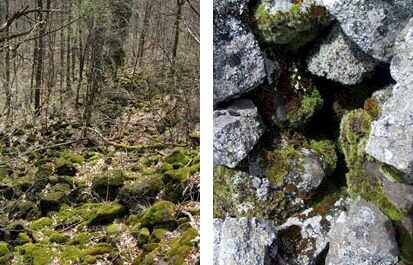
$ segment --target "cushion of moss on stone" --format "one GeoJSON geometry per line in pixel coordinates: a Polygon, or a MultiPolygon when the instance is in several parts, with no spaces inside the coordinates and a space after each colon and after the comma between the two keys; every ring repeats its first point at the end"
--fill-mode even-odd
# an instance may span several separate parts
{"type": "Polygon", "coordinates": [[[137,244],[141,249],[142,247],[142,246],[149,242],[150,234],[150,232],[148,228],[144,227],[140,229],[137,238],[137,244]]]}
{"type": "Polygon", "coordinates": [[[313,140],[311,141],[310,142],[310,146],[311,150],[312,150],[318,154],[321,155],[322,161],[324,162],[325,168],[327,175],[331,174],[335,169],[336,168],[337,160],[336,146],[333,141],[327,140],[323,140],[315,141],[317,140],[313,140]]]}
{"type": "Polygon", "coordinates": [[[116,203],[111,203],[113,204],[106,204],[102,205],[95,209],[95,211],[88,220],[88,224],[91,225],[97,225],[110,223],[114,221],[115,219],[123,217],[126,213],[126,210],[124,206],[116,203]]]}
{"type": "Polygon", "coordinates": [[[368,98],[364,103],[364,110],[366,110],[368,114],[373,118],[371,119],[376,119],[380,115],[381,111],[380,107],[377,101],[373,98],[368,98]]]}
{"type": "Polygon", "coordinates": [[[280,222],[286,219],[294,209],[287,206],[286,199],[282,191],[274,191],[267,195],[265,199],[261,200],[257,197],[255,192],[251,188],[251,178],[242,178],[246,175],[241,176],[237,176],[238,173],[234,170],[221,166],[214,166],[214,196],[213,200],[214,218],[226,218],[227,216],[238,217],[246,217],[271,218],[280,222]],[[239,205],[241,204],[248,205],[247,209],[240,209],[239,205]]]}
{"type": "Polygon", "coordinates": [[[90,242],[92,238],[92,235],[90,233],[86,232],[82,232],[82,233],[77,234],[71,239],[66,243],[69,245],[81,245],[81,246],[86,244],[90,242]]]}
{"type": "Polygon", "coordinates": [[[31,238],[29,237],[27,233],[19,233],[19,234],[16,239],[17,245],[23,245],[27,243],[30,243],[31,242],[31,238]]]}
{"type": "Polygon", "coordinates": [[[322,13],[323,8],[319,9],[311,8],[307,14],[301,11],[301,6],[299,3],[292,5],[288,11],[268,12],[266,8],[267,3],[261,3],[255,11],[255,18],[262,37],[263,37],[265,41],[277,44],[285,44],[292,49],[295,50],[306,43],[312,40],[316,37],[316,28],[317,23],[322,22],[329,16],[327,12],[322,13]]]}
{"type": "Polygon", "coordinates": [[[51,264],[56,255],[53,250],[53,247],[48,245],[28,243],[22,246],[16,247],[16,249],[21,256],[20,257],[23,264],[27,264],[26,263],[34,265],[40,265],[51,264]]]}
{"type": "Polygon", "coordinates": [[[312,93],[303,95],[300,101],[300,106],[296,110],[288,112],[287,118],[289,125],[294,128],[297,128],[303,124],[311,118],[317,110],[321,108],[323,104],[323,100],[320,94],[317,89],[313,89],[312,93]]]}
{"type": "Polygon", "coordinates": [[[168,223],[175,222],[176,220],[177,211],[177,207],[174,203],[167,201],[159,201],[149,208],[143,212],[141,220],[141,226],[144,227],[152,227],[156,225],[160,225],[168,223]]]}
{"type": "Polygon", "coordinates": [[[390,165],[382,164],[380,168],[383,175],[390,181],[395,182],[403,182],[405,177],[406,173],[399,170],[390,165]]]}
{"type": "Polygon", "coordinates": [[[30,228],[34,230],[38,230],[42,229],[46,227],[52,226],[53,223],[51,219],[47,217],[43,217],[37,220],[32,222],[30,226],[30,228]]]}
{"type": "Polygon", "coordinates": [[[364,151],[365,144],[370,133],[372,118],[365,110],[358,109],[360,110],[354,110],[345,114],[340,125],[340,144],[343,151],[349,172],[346,175],[347,183],[350,195],[356,196],[359,195],[365,199],[373,202],[379,207],[382,212],[388,216],[391,220],[396,221],[401,220],[405,214],[404,210],[400,209],[393,205],[385,195],[382,189],[382,184],[376,176],[369,176],[366,171],[365,168],[366,163],[369,158],[364,151]]]}
{"type": "Polygon", "coordinates": [[[7,262],[9,262],[11,258],[11,253],[6,242],[1,242],[0,240],[0,263],[3,264],[7,264],[7,262]]]}
{"type": "Polygon", "coordinates": [[[107,224],[113,222],[115,219],[123,217],[127,213],[125,207],[115,202],[109,203],[87,203],[75,208],[65,205],[62,206],[59,212],[55,213],[54,215],[59,225],[69,225],[75,223],[93,225],[107,224]]]}
{"type": "Polygon", "coordinates": [[[62,244],[68,241],[68,236],[61,233],[60,232],[56,232],[49,236],[48,239],[49,243],[53,243],[62,244]]]}
{"type": "Polygon", "coordinates": [[[403,230],[398,233],[401,235],[400,242],[401,247],[400,250],[400,256],[402,261],[407,265],[413,265],[413,231],[409,231],[403,230]]]}
{"type": "Polygon", "coordinates": [[[165,235],[168,231],[169,230],[163,229],[154,229],[151,234],[149,241],[151,243],[158,243],[163,239],[165,235]]]}

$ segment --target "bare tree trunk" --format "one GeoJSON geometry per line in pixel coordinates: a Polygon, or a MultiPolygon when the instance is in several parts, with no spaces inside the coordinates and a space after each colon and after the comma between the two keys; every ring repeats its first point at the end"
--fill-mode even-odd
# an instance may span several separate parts
{"type": "Polygon", "coordinates": [[[143,20],[139,42],[138,53],[138,65],[140,66],[142,65],[143,57],[144,57],[145,41],[146,34],[149,27],[149,19],[151,11],[152,6],[152,2],[151,0],[147,0],[146,3],[145,8],[145,12],[143,20]]]}
{"type": "MultiPolygon", "coordinates": [[[[45,27],[43,23],[43,16],[42,12],[38,12],[37,19],[37,21],[42,24],[40,24],[40,29],[38,34],[37,45],[36,44],[37,54],[35,64],[35,89],[34,94],[35,116],[39,116],[40,114],[41,108],[41,104],[40,99],[42,82],[43,68],[44,44],[43,40],[43,36],[45,32],[45,27]]],[[[43,10],[43,5],[42,0],[37,0],[37,8],[41,10],[42,8],[43,10]]]]}
{"type": "MultiPolygon", "coordinates": [[[[103,69],[102,64],[102,57],[103,49],[102,45],[98,45],[103,42],[103,30],[100,25],[93,24],[91,32],[91,47],[93,47],[91,50],[91,54],[90,69],[88,90],[86,95],[86,99],[84,111],[84,115],[83,115],[85,127],[89,127],[91,124],[91,118],[92,114],[93,104],[95,100],[97,92],[98,92],[101,85],[102,79],[102,73],[103,69]]],[[[84,134],[87,133],[85,129],[84,134]]]]}
{"type": "MultiPolygon", "coordinates": [[[[5,75],[3,85],[5,96],[5,100],[6,98],[5,104],[6,120],[8,121],[10,115],[11,105],[11,90],[10,65],[10,49],[6,49],[5,60],[5,75]]],[[[5,12],[6,22],[9,18],[10,7],[9,4],[9,0],[5,0],[5,12]]],[[[7,28],[5,32],[5,33],[6,38],[9,34],[9,28],[7,28]]]]}
{"type": "Polygon", "coordinates": [[[180,29],[180,23],[182,16],[182,7],[185,2],[183,1],[185,0],[176,0],[176,14],[174,26],[174,37],[172,51],[172,57],[171,55],[172,62],[171,69],[171,73],[174,74],[178,48],[179,43],[180,29]]]}
{"type": "MultiPolygon", "coordinates": [[[[71,90],[71,59],[73,60],[73,58],[71,58],[71,52],[72,52],[71,43],[72,28],[73,27],[69,26],[67,31],[66,54],[66,93],[67,91],[70,96],[71,90]]],[[[68,21],[71,21],[71,15],[68,16],[68,21]]],[[[69,5],[69,11],[70,9],[70,3],[69,5]]]]}

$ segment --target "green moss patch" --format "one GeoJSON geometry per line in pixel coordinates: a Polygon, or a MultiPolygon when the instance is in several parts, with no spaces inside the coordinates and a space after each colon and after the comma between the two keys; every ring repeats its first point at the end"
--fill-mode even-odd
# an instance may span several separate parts
{"type": "Polygon", "coordinates": [[[169,227],[169,223],[173,223],[176,221],[177,209],[176,205],[171,202],[167,201],[160,201],[155,204],[143,212],[141,220],[141,227],[153,227],[155,226],[160,227],[164,226],[169,227]]]}
{"type": "Polygon", "coordinates": [[[371,128],[372,117],[365,111],[360,109],[349,112],[342,119],[340,127],[340,144],[345,156],[346,163],[349,171],[346,175],[347,183],[350,193],[350,194],[362,196],[366,200],[374,202],[380,209],[384,213],[393,221],[397,221],[403,218],[405,214],[404,210],[398,208],[390,202],[383,192],[382,185],[378,177],[368,175],[365,169],[368,158],[364,151],[365,144],[368,138],[371,128]]]}

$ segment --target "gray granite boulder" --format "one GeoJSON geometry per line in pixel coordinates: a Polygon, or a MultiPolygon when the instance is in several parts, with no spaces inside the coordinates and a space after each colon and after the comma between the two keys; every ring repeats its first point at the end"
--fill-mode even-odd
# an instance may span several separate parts
{"type": "Polygon", "coordinates": [[[215,105],[221,102],[237,97],[254,89],[265,81],[267,77],[267,71],[274,71],[274,67],[271,67],[272,64],[266,59],[264,54],[260,49],[254,35],[249,27],[242,22],[241,17],[246,10],[248,1],[234,0],[227,0],[223,1],[214,1],[214,23],[213,44],[214,48],[213,53],[213,81],[214,89],[213,96],[215,105]]]}
{"type": "Polygon", "coordinates": [[[371,132],[365,148],[366,152],[381,162],[391,165],[402,171],[406,172],[408,175],[406,179],[408,183],[413,184],[413,99],[412,95],[413,91],[413,18],[401,33],[397,40],[395,47],[396,54],[393,59],[391,65],[391,73],[394,79],[398,82],[393,88],[390,95],[385,97],[384,102],[381,107],[381,114],[378,120],[373,122],[371,132]]]}
{"type": "Polygon", "coordinates": [[[390,220],[372,203],[360,199],[350,204],[348,212],[342,212],[333,225],[329,234],[330,245],[326,260],[326,264],[333,265],[352,265],[356,264],[371,265],[394,265],[398,263],[399,251],[394,230],[390,220]]]}
{"type": "Polygon", "coordinates": [[[353,85],[361,82],[366,75],[372,71],[377,63],[374,59],[367,55],[346,37],[339,26],[335,26],[328,35],[324,38],[316,49],[312,53],[307,60],[307,67],[310,72],[315,75],[325,77],[328,79],[347,85],[353,85]]]}
{"type": "Polygon", "coordinates": [[[234,101],[233,104],[225,109],[221,109],[214,111],[214,139],[213,143],[214,159],[214,163],[232,168],[236,167],[240,161],[244,159],[253,148],[265,131],[265,126],[263,124],[256,108],[251,100],[242,99],[234,101]]]}
{"type": "Polygon", "coordinates": [[[407,25],[403,30],[397,39],[395,46],[395,55],[391,62],[391,74],[394,79],[399,83],[409,85],[413,85],[413,17],[407,25]]]}
{"type": "Polygon", "coordinates": [[[346,35],[352,40],[364,51],[380,61],[389,62],[393,55],[393,45],[399,33],[403,28],[412,14],[413,10],[413,1],[409,0],[390,1],[386,0],[318,0],[321,4],[325,6],[328,10],[339,22],[346,35]]]}
{"type": "Polygon", "coordinates": [[[245,218],[229,218],[224,220],[214,219],[214,250],[213,265],[234,265],[243,264],[248,265],[273,264],[277,252],[277,248],[275,244],[276,233],[276,229],[272,222],[268,220],[262,220],[254,218],[249,219],[245,218]]]}

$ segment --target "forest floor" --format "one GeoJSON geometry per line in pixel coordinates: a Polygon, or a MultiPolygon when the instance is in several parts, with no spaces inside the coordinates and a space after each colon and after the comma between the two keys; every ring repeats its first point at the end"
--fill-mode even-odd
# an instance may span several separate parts
{"type": "MultiPolygon", "coordinates": [[[[197,264],[199,256],[199,135],[196,131],[186,135],[172,125],[163,121],[171,115],[165,114],[161,120],[159,113],[163,112],[168,101],[155,97],[149,101],[142,100],[116,109],[119,115],[108,124],[85,128],[77,119],[54,119],[46,126],[23,125],[0,135],[0,264],[197,264]]],[[[105,105],[109,113],[115,111],[111,106],[105,105]]]]}

